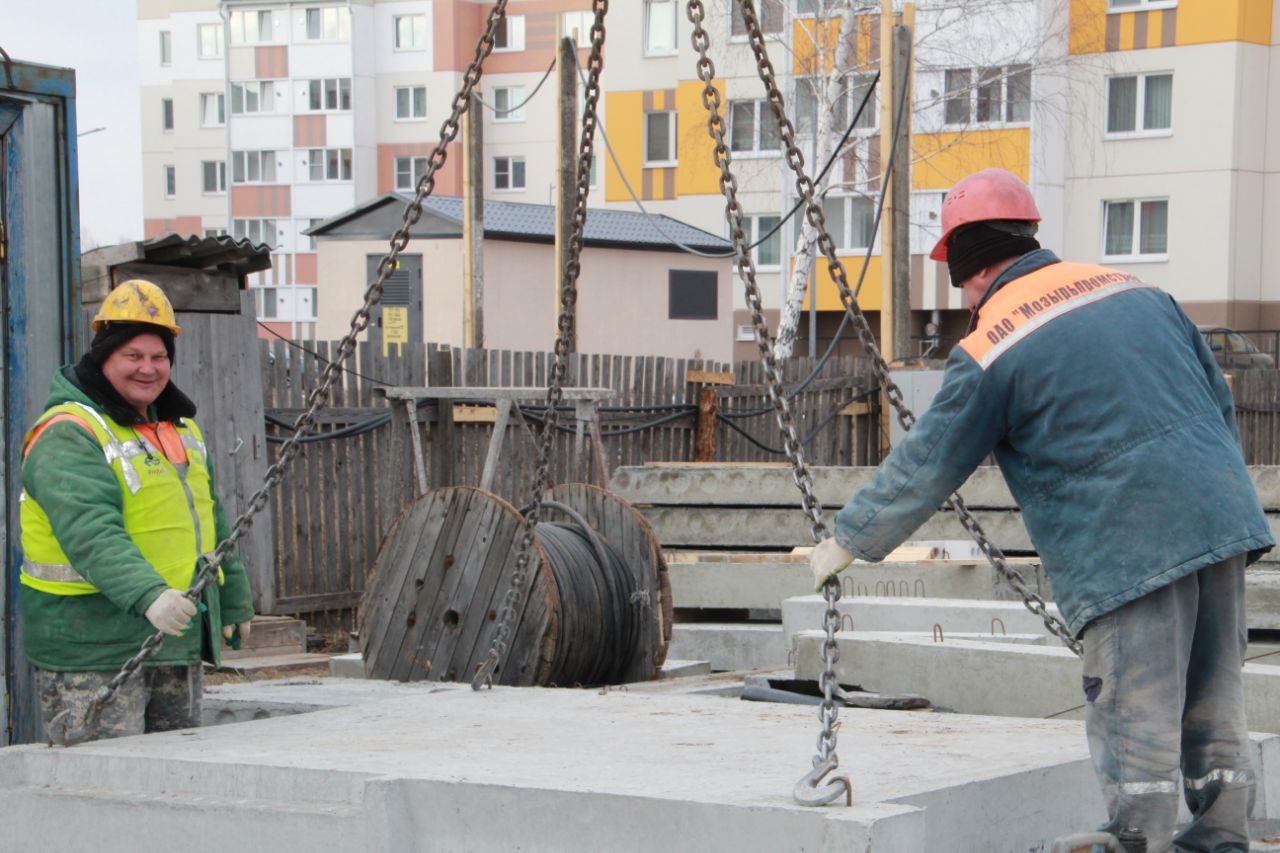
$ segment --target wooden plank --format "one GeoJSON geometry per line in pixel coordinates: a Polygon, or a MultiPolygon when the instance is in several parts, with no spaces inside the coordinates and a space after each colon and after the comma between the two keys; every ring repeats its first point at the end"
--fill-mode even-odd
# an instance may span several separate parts
{"type": "Polygon", "coordinates": [[[734,385],[734,375],[732,371],[712,371],[699,368],[689,370],[684,381],[689,384],[728,385],[734,385]]]}
{"type": "MultiPolygon", "coordinates": [[[[452,409],[453,420],[455,424],[494,424],[498,417],[498,408],[493,405],[483,405],[453,404],[452,409]]],[[[500,403],[510,404],[510,400],[503,399],[500,403]]]]}

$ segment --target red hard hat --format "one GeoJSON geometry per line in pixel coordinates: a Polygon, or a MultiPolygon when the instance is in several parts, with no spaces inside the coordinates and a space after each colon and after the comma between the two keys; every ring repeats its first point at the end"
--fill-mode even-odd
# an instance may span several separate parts
{"type": "Polygon", "coordinates": [[[970,223],[994,220],[1010,220],[1030,222],[1039,222],[1041,218],[1030,190],[1022,180],[1004,169],[992,168],[974,173],[960,180],[944,197],[941,214],[943,234],[929,256],[934,260],[946,261],[949,239],[955,230],[970,223]]]}

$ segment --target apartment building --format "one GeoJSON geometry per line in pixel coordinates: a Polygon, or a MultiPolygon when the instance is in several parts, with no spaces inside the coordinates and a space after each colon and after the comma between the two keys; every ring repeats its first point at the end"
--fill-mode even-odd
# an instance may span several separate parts
{"type": "MultiPolygon", "coordinates": [[[[1042,242],[1072,259],[1117,265],[1163,285],[1200,321],[1251,327],[1280,325],[1280,288],[1270,284],[1279,262],[1263,235],[1280,212],[1275,174],[1280,134],[1270,132],[1274,0],[923,0],[916,5],[912,96],[911,299],[913,330],[921,350],[961,333],[967,314],[943,267],[928,260],[944,193],[964,174],[990,166],[1005,167],[1031,183],[1043,212],[1042,242]]],[[[138,0],[143,70],[147,233],[217,230],[273,243],[278,263],[261,277],[260,318],[287,334],[311,335],[317,311],[348,316],[354,306],[330,304],[317,292],[315,245],[303,230],[387,192],[410,190],[424,169],[483,25],[487,4],[450,0],[253,3],[236,0],[138,0]]],[[[634,0],[611,6],[591,205],[664,214],[716,234],[728,234],[683,0],[634,0]]],[[[493,200],[546,204],[554,197],[556,99],[551,69],[557,32],[575,37],[586,58],[590,0],[512,0],[482,81],[486,195],[493,200]]],[[[743,210],[770,322],[776,322],[793,265],[794,221],[773,231],[797,199],[740,17],[731,0],[706,0],[707,26],[743,210]]],[[[843,0],[757,0],[768,45],[811,175],[825,128],[848,126],[880,66],[879,2],[863,3],[842,27],[843,0]]],[[[824,210],[840,255],[855,282],[869,254],[860,302],[875,320],[881,297],[878,237],[873,228],[889,134],[882,133],[879,90],[872,90],[847,147],[833,163],[824,210]]],[[[824,345],[842,316],[835,284],[821,261],[813,267],[813,310],[801,324],[801,337],[824,345]]],[[[732,289],[738,354],[750,358],[746,304],[737,281],[724,281],[732,289]]],[[[461,193],[457,142],[435,184],[441,194],[461,193]]]]}

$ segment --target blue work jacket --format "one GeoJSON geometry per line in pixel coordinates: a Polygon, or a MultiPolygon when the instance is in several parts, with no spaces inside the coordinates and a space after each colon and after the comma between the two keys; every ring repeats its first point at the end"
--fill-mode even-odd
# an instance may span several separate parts
{"type": "Polygon", "coordinates": [[[1077,637],[1091,620],[1212,563],[1247,551],[1251,562],[1275,544],[1242,457],[1232,398],[1219,367],[1197,330],[1169,295],[1129,274],[1107,268],[1063,262],[1043,248],[1022,256],[995,281],[981,303],[971,331],[950,354],[941,389],[917,424],[838,514],[834,534],[838,542],[861,559],[880,561],[930,517],[988,455],[994,453],[1044,567],[1067,626],[1077,637]]]}

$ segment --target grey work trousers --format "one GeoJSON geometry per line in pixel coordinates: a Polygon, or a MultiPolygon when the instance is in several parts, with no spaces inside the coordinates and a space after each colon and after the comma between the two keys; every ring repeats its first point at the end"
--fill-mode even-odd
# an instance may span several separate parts
{"type": "MultiPolygon", "coordinates": [[[[114,700],[103,708],[89,739],[94,740],[201,726],[202,692],[202,665],[198,662],[191,666],[162,665],[141,668],[121,685],[114,700]]],[[[96,693],[116,676],[117,671],[49,671],[37,668],[35,674],[40,698],[42,722],[46,732],[53,717],[68,709],[78,719],[83,720],[89,704],[96,693]]]]}
{"type": "Polygon", "coordinates": [[[1102,829],[1113,832],[1133,826],[1146,833],[1149,853],[1164,853],[1169,850],[1226,853],[1249,850],[1247,821],[1255,783],[1243,702],[1242,661],[1247,642],[1245,615],[1245,554],[1192,573],[1096,619],[1084,630],[1084,686],[1087,703],[1086,728],[1091,756],[1107,802],[1109,821],[1102,829]],[[1174,837],[1180,772],[1183,792],[1193,821],[1174,837]]]}

